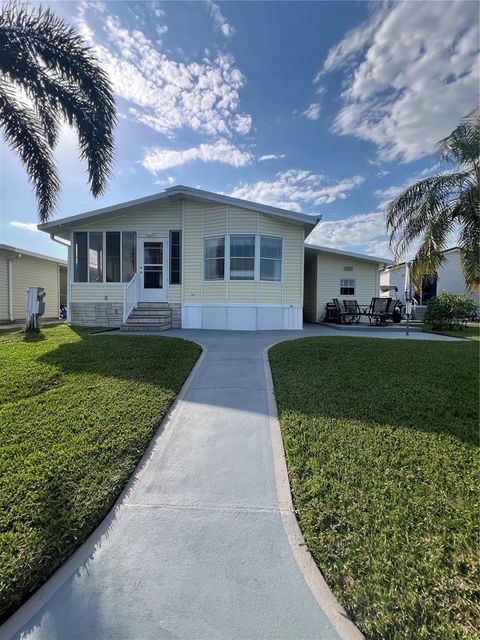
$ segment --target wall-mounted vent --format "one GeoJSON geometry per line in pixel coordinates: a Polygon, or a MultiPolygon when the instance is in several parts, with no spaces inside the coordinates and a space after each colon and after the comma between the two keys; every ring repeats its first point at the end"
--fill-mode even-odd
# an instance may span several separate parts
{"type": "Polygon", "coordinates": [[[352,272],[354,268],[352,267],[354,266],[344,266],[344,271],[347,272],[352,272]]]}

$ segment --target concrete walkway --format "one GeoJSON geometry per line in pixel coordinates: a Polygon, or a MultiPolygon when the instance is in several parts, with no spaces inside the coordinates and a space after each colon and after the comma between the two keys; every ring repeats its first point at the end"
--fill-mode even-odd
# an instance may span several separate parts
{"type": "MultiPolygon", "coordinates": [[[[196,341],[207,347],[172,411],[152,443],[129,486],[115,508],[84,545],[57,572],[0,630],[0,639],[73,640],[253,639],[318,640],[362,638],[330,593],[302,542],[292,510],[281,442],[264,354],[265,347],[279,341],[310,335],[338,335],[336,331],[313,326],[302,332],[256,332],[170,331],[166,334],[196,341]]],[[[443,339],[429,334],[411,334],[412,339],[443,339]]],[[[382,339],[399,336],[381,334],[382,339]]]]}

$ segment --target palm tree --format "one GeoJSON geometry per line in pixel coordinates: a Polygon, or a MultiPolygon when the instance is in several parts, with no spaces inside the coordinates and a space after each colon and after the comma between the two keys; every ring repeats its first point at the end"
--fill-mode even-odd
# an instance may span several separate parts
{"type": "Polygon", "coordinates": [[[18,154],[33,185],[37,200],[40,222],[47,222],[56,206],[60,184],[53,156],[62,121],[66,121],[78,134],[81,158],[87,162],[89,184],[92,195],[96,197],[104,192],[113,161],[114,148],[115,106],[111,86],[107,77],[80,36],[61,19],[48,10],[40,9],[33,11],[11,4],[0,11],[0,124],[6,141],[18,154]]]}
{"type": "Polygon", "coordinates": [[[436,153],[439,167],[443,164],[446,171],[419,181],[409,187],[388,206],[386,212],[387,229],[390,235],[390,244],[397,259],[416,241],[421,241],[412,264],[412,275],[416,285],[420,284],[422,275],[430,278],[434,277],[444,258],[443,252],[453,231],[459,234],[458,244],[461,251],[462,266],[467,286],[473,292],[478,290],[480,278],[480,193],[479,189],[480,175],[480,110],[478,106],[463,119],[452,133],[438,144],[436,153]]]}

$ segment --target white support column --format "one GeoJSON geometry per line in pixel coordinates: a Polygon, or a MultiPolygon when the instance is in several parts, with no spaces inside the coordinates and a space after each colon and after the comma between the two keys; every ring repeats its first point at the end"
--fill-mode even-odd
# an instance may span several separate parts
{"type": "Polygon", "coordinates": [[[8,317],[10,322],[14,322],[13,307],[13,266],[12,261],[10,258],[7,262],[7,275],[8,285],[7,283],[8,291],[8,317]]]}

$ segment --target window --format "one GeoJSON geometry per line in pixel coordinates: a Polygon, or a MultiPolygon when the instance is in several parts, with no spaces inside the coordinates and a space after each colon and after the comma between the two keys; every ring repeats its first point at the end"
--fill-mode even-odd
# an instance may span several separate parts
{"type": "Polygon", "coordinates": [[[122,282],[129,282],[133,277],[136,271],[136,232],[132,231],[124,231],[122,234],[122,282]]]}
{"type": "Polygon", "coordinates": [[[88,236],[87,232],[76,232],[74,235],[74,246],[73,250],[74,268],[74,282],[87,282],[88,280],[87,262],[88,242],[88,236]]]}
{"type": "Polygon", "coordinates": [[[204,280],[224,280],[225,246],[225,239],[222,235],[221,237],[207,238],[204,239],[204,280]]]}
{"type": "Polygon", "coordinates": [[[281,281],[282,271],[282,239],[274,237],[261,236],[260,241],[260,280],[265,281],[281,281]]]}
{"type": "Polygon", "coordinates": [[[255,276],[255,236],[230,236],[230,280],[254,280],[255,276]]]}
{"type": "Polygon", "coordinates": [[[170,231],[170,284],[176,285],[181,283],[181,231],[170,231]]]}
{"type": "Polygon", "coordinates": [[[121,232],[74,232],[73,245],[74,281],[95,283],[102,282],[129,282],[132,278],[136,271],[136,232],[129,231],[121,232]],[[104,276],[104,254],[105,256],[105,279],[104,276]]]}
{"type": "Polygon", "coordinates": [[[103,282],[103,232],[89,232],[88,266],[89,268],[89,282],[103,282]]]}
{"type": "Polygon", "coordinates": [[[120,236],[120,232],[106,232],[106,282],[121,282],[120,273],[121,251],[120,236]]]}
{"type": "Polygon", "coordinates": [[[341,296],[346,295],[355,295],[355,279],[341,279],[340,284],[340,294],[341,296]]]}

